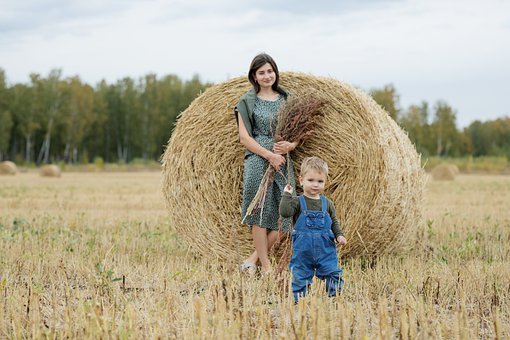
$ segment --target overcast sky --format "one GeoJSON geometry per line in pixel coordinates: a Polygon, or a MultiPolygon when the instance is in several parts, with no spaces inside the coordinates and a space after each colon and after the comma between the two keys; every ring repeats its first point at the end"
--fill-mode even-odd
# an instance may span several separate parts
{"type": "Polygon", "coordinates": [[[137,78],[151,72],[158,75],[175,74],[187,80],[197,73],[203,81],[220,82],[246,73],[252,57],[263,50],[275,58],[281,71],[295,71],[336,78],[367,90],[393,84],[399,94],[402,109],[425,100],[432,104],[439,100],[445,101],[457,111],[458,126],[463,127],[475,120],[486,120],[510,115],[510,0],[286,0],[243,1],[239,0],[84,0],[0,0],[0,66],[6,73],[9,83],[27,82],[31,72],[47,75],[52,68],[62,68],[64,76],[78,75],[86,82],[94,86],[101,79],[113,82],[126,76],[137,78]]]}

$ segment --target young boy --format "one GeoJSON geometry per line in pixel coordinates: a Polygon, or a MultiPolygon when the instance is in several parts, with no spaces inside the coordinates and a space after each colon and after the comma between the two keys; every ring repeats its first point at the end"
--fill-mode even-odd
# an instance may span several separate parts
{"type": "Polygon", "coordinates": [[[290,269],[293,275],[292,288],[295,302],[301,297],[305,296],[315,274],[319,279],[326,280],[326,288],[329,296],[335,296],[343,286],[342,269],[339,267],[335,241],[337,245],[344,245],[348,242],[343,235],[339,225],[333,203],[322,195],[325,185],[328,169],[327,163],[318,157],[308,157],[303,160],[299,180],[303,190],[303,195],[292,199],[293,188],[289,184],[285,187],[280,204],[280,215],[285,218],[293,216],[294,228],[291,235],[293,252],[290,264],[290,269]]]}

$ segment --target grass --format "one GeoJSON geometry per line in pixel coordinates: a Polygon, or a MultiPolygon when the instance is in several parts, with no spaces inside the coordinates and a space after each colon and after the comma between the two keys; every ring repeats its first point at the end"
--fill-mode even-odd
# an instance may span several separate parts
{"type": "Polygon", "coordinates": [[[485,173],[498,174],[510,174],[510,161],[505,157],[490,156],[476,157],[469,157],[446,158],[442,157],[434,157],[422,158],[422,163],[426,170],[430,170],[439,164],[455,164],[462,173],[477,173],[481,174],[485,173]]]}
{"type": "MultiPolygon", "coordinates": [[[[72,164],[63,162],[63,161],[56,163],[63,172],[71,173],[69,172],[115,172],[113,173],[122,172],[153,172],[151,171],[160,172],[161,170],[161,163],[156,161],[151,160],[135,159],[128,163],[105,163],[101,158],[93,160],[95,161],[91,163],[80,163],[72,164]]],[[[37,165],[33,163],[17,163],[18,170],[23,173],[30,172],[34,172],[38,171],[37,165]]]]}
{"type": "Polygon", "coordinates": [[[346,283],[343,294],[333,299],[325,297],[323,283],[315,281],[310,295],[296,306],[273,278],[248,278],[239,274],[235,261],[219,264],[214,257],[196,258],[179,239],[178,235],[167,222],[165,207],[160,188],[160,174],[152,172],[120,173],[64,173],[61,178],[41,178],[35,172],[0,177],[0,337],[25,338],[224,338],[403,338],[506,338],[510,336],[510,210],[510,176],[460,175],[452,182],[429,182],[426,193],[424,222],[416,227],[417,239],[410,252],[367,258],[342,259],[346,283]]]}

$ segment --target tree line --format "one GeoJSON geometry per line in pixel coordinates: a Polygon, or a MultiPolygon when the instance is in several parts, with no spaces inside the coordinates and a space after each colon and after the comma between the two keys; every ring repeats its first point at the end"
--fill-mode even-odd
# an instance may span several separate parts
{"type": "MultiPolygon", "coordinates": [[[[212,84],[202,82],[197,75],[187,82],[174,75],[168,75],[158,78],[154,73],[135,79],[127,77],[110,84],[103,80],[94,87],[84,83],[78,76],[63,78],[61,69],[52,70],[46,77],[31,73],[29,83],[7,84],[5,72],[0,68],[0,161],[8,159],[20,163],[48,163],[52,162],[87,163],[97,158],[109,163],[114,162],[128,163],[135,159],[150,160],[159,160],[178,116],[202,92],[212,84]]],[[[434,156],[446,157],[469,156],[504,156],[510,159],[510,118],[506,117],[484,122],[476,121],[460,131],[456,124],[456,111],[445,102],[439,101],[432,105],[424,102],[402,109],[399,105],[399,96],[393,85],[387,85],[382,88],[369,90],[372,96],[408,134],[418,151],[423,157],[434,156]]]]}
{"type": "Polygon", "coordinates": [[[158,79],[154,73],[137,79],[126,77],[111,85],[103,80],[94,87],[84,83],[78,76],[63,78],[61,69],[52,70],[46,77],[36,74],[31,74],[29,83],[8,85],[6,81],[5,72],[0,68],[0,160],[8,159],[20,163],[35,163],[39,164],[62,161],[68,163],[86,163],[100,157],[103,161],[128,163],[134,159],[159,160],[178,115],[203,91],[211,84],[201,82],[198,75],[185,82],[175,75],[168,75],[158,79]]]}
{"type": "Polygon", "coordinates": [[[426,101],[411,105],[403,110],[399,105],[399,95],[392,84],[385,86],[381,89],[372,89],[370,93],[376,102],[381,105],[400,126],[407,132],[409,137],[423,157],[435,156],[442,157],[461,157],[470,156],[474,157],[487,156],[505,157],[510,160],[510,117],[504,117],[483,122],[478,120],[474,121],[468,126],[462,129],[457,128],[456,119],[457,111],[444,101],[438,101],[432,106],[426,101]]]}

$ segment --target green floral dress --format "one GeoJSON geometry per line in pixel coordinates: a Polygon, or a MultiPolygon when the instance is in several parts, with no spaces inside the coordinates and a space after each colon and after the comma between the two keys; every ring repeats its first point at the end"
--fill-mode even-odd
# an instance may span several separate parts
{"type": "MultiPolygon", "coordinates": [[[[268,189],[263,209],[254,210],[251,214],[246,217],[244,222],[250,226],[255,225],[268,229],[274,230],[278,230],[279,206],[283,190],[287,182],[287,163],[275,174],[274,182],[268,189]]],[[[257,97],[254,108],[253,117],[253,137],[261,146],[269,150],[273,151],[274,139],[278,111],[284,100],[281,94],[276,101],[263,100],[257,97]]],[[[244,166],[242,216],[245,216],[248,207],[252,201],[257,191],[268,166],[270,166],[268,161],[256,154],[251,154],[245,157],[244,166]]],[[[288,231],[290,227],[291,219],[287,218],[283,220],[282,226],[284,231],[288,231]]],[[[290,165],[291,183],[295,189],[295,181],[292,160],[290,165]]]]}

